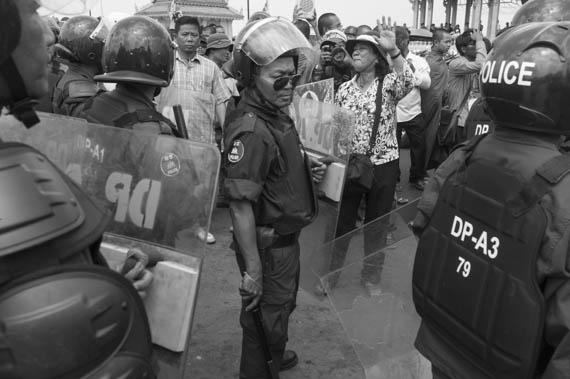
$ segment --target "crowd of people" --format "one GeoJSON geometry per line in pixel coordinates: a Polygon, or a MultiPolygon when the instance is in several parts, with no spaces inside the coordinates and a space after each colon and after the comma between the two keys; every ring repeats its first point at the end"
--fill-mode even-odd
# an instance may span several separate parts
{"type": "MultiPolygon", "coordinates": [[[[289,317],[295,308],[300,274],[299,233],[317,217],[316,187],[326,172],[327,164],[306,154],[289,111],[296,85],[332,78],[336,105],[354,113],[352,152],[346,172],[357,166],[360,176],[346,178],[335,236],[340,237],[356,228],[359,210],[364,209],[364,222],[371,222],[394,208],[400,172],[400,148],[404,134],[409,142],[411,162],[408,184],[424,192],[413,228],[420,238],[414,273],[414,300],[422,321],[416,347],[432,362],[434,377],[483,377],[506,371],[506,377],[531,377],[536,370],[553,379],[568,376],[568,214],[566,198],[570,163],[558,147],[560,136],[568,134],[566,105],[570,78],[564,62],[570,55],[567,22],[539,24],[559,16],[528,17],[499,35],[492,53],[480,30],[452,30],[451,24],[432,29],[431,48],[423,57],[409,50],[410,32],[405,25],[343,26],[338,14],[325,13],[313,18],[294,17],[293,22],[258,11],[234,40],[219,25],[202,25],[193,15],[176,15],[173,31],[145,16],[128,16],[107,29],[102,19],[77,15],[61,21],[37,16],[37,0],[7,0],[0,3],[1,97],[3,108],[29,127],[39,122],[35,109],[143,133],[181,138],[185,133],[161,112],[160,104],[171,106],[180,101],[189,114],[187,135],[219,146],[222,153],[222,188],[232,219],[233,244],[240,273],[242,344],[239,378],[266,378],[297,365],[297,353],[287,349],[289,317]],[[470,110],[484,99],[483,112],[496,123],[497,131],[488,137],[468,138],[470,110]],[[496,338],[487,336],[493,320],[519,333],[497,332],[496,338]],[[531,315],[525,322],[511,323],[500,311],[512,317],[521,312],[531,315]],[[487,280],[501,287],[501,298],[482,282],[487,280]],[[484,305],[493,312],[491,321],[481,316],[484,305]],[[448,243],[450,224],[452,237],[461,238],[461,243],[448,243]],[[476,239],[472,225],[485,229],[476,239]],[[453,44],[458,56],[447,54],[453,44]]],[[[123,336],[128,342],[107,353],[110,359],[96,361],[101,372],[117,378],[121,369],[112,361],[124,353],[132,358],[127,365],[146,377],[154,377],[149,363],[150,335],[137,291],[151,286],[148,271],[139,264],[125,277],[92,266],[105,264],[97,248],[108,216],[51,163],[31,163],[26,154],[37,153],[25,145],[1,144],[0,149],[25,168],[29,176],[41,171],[87,215],[88,222],[71,210],[52,223],[25,203],[35,195],[23,191],[12,200],[40,230],[0,249],[3,268],[0,285],[19,289],[23,283],[48,293],[37,281],[38,271],[61,290],[57,299],[47,296],[39,317],[29,321],[25,307],[12,309],[34,331],[53,321],[51,310],[80,291],[92,301],[111,294],[109,308],[129,307],[134,327],[123,336]],[[71,276],[52,268],[70,264],[71,276]],[[91,272],[85,283],[76,275],[91,272]]],[[[365,241],[361,284],[368,289],[379,285],[384,256],[373,254],[386,243],[386,234],[365,241]]],[[[43,375],[44,366],[34,364],[22,341],[18,363],[2,370],[9,377],[43,375]]],[[[85,373],[96,365],[78,353],[61,365],[52,364],[55,377],[64,372],[85,373]]],[[[61,330],[61,340],[46,342],[43,361],[57,363],[48,344],[79,346],[78,337],[61,330]]],[[[20,218],[7,214],[0,233],[20,228],[20,218]]],[[[525,10],[542,2],[547,6],[562,7],[557,0],[531,0],[525,10]]],[[[347,251],[335,255],[331,270],[342,266],[347,251]]],[[[199,229],[199,239],[214,244],[215,236],[199,229]]],[[[66,321],[77,322],[83,315],[69,310],[66,321]]],[[[24,292],[12,291],[10,296],[26,298],[24,292]]],[[[22,180],[15,174],[2,180],[22,180]]]]}

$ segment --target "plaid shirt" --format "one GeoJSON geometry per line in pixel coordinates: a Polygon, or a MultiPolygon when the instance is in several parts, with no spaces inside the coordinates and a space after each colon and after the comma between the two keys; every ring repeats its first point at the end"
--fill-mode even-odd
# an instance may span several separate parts
{"type": "MultiPolygon", "coordinates": [[[[171,105],[172,99],[181,104],[185,112],[190,136],[201,134],[212,134],[212,127],[215,116],[215,105],[228,101],[231,95],[224,81],[221,71],[215,63],[197,54],[188,63],[177,51],[174,68],[174,75],[170,86],[162,89],[160,96],[156,100],[162,112],[162,105],[171,105]]],[[[211,137],[202,137],[197,140],[210,140],[211,137]]]]}

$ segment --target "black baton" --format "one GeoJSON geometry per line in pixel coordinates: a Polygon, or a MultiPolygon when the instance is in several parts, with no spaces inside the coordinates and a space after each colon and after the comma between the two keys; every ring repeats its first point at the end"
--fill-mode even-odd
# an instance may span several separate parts
{"type": "Polygon", "coordinates": [[[262,316],[261,312],[260,307],[257,307],[251,311],[252,313],[256,328],[261,341],[263,351],[269,373],[271,379],[279,379],[279,375],[278,370],[273,360],[268,341],[264,330],[262,316]]]}
{"type": "Polygon", "coordinates": [[[188,132],[186,126],[182,109],[180,104],[173,106],[173,110],[177,128],[179,133],[182,137],[183,138],[188,140],[189,138],[188,132]]]}

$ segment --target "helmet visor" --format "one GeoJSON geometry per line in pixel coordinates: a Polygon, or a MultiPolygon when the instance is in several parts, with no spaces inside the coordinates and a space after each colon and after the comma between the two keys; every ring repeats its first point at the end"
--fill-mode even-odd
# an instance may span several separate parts
{"type": "Polygon", "coordinates": [[[56,13],[64,15],[76,15],[88,12],[97,2],[102,0],[36,0],[41,6],[50,11],[56,13]]]}
{"type": "Polygon", "coordinates": [[[254,62],[257,66],[264,66],[269,64],[282,55],[291,51],[296,51],[300,49],[311,49],[311,46],[307,40],[293,24],[285,19],[272,17],[260,20],[247,25],[240,33],[236,39],[236,44],[234,49],[240,50],[254,62]]]}

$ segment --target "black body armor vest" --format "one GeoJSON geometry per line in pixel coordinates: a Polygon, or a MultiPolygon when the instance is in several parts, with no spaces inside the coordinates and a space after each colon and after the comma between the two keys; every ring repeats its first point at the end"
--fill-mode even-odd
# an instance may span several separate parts
{"type": "Polygon", "coordinates": [[[426,357],[435,362],[453,362],[453,368],[461,367],[458,377],[473,378],[534,378],[542,343],[545,312],[544,298],[538,282],[536,265],[547,223],[547,215],[539,203],[550,187],[558,183],[570,170],[570,157],[562,155],[548,161],[537,169],[533,179],[524,181],[519,175],[483,158],[470,160],[471,153],[482,137],[477,137],[468,146],[466,163],[445,181],[432,217],[419,242],[413,270],[413,295],[415,306],[423,321],[422,327],[430,328],[437,341],[422,343],[426,357]],[[445,357],[436,346],[447,346],[445,357]]]}

